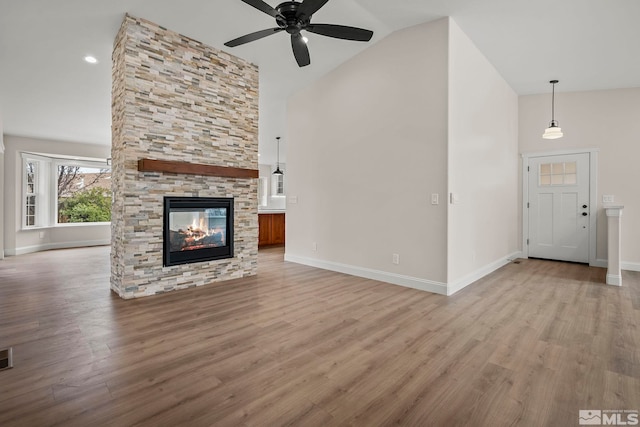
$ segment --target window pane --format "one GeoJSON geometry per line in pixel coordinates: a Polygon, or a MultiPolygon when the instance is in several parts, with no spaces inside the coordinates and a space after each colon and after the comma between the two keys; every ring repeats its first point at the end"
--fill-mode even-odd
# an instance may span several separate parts
{"type": "Polygon", "coordinates": [[[576,172],[576,162],[566,162],[565,165],[565,173],[568,174],[575,174],[576,172]]]}
{"type": "Polygon", "coordinates": [[[551,173],[551,165],[549,164],[541,164],[540,167],[540,175],[550,175],[551,173]]]}
{"type": "Polygon", "coordinates": [[[552,174],[563,174],[564,172],[564,163],[554,163],[550,166],[552,166],[552,174]]]}
{"type": "Polygon", "coordinates": [[[58,223],[101,222],[107,222],[111,220],[111,171],[107,168],[102,169],[86,167],[71,164],[57,166],[58,223]]]}
{"type": "Polygon", "coordinates": [[[258,187],[258,194],[259,206],[263,207],[268,205],[268,200],[267,202],[268,185],[267,178],[265,177],[261,177],[259,178],[258,187]]]}
{"type": "Polygon", "coordinates": [[[24,197],[24,209],[23,213],[25,226],[35,226],[36,210],[36,198],[35,194],[37,190],[36,184],[37,180],[37,163],[34,161],[26,161],[24,164],[24,177],[26,185],[23,191],[25,192],[24,197]]]}
{"type": "Polygon", "coordinates": [[[540,176],[540,185],[543,186],[547,186],[551,184],[551,177],[548,175],[544,176],[540,176]]]}
{"type": "Polygon", "coordinates": [[[280,194],[284,194],[284,177],[281,175],[279,175],[278,178],[278,186],[277,193],[280,194]]]}
{"type": "Polygon", "coordinates": [[[575,185],[577,182],[577,175],[575,174],[566,174],[564,177],[564,184],[569,185],[575,185]]]}
{"type": "Polygon", "coordinates": [[[563,183],[563,175],[553,175],[551,176],[552,180],[552,185],[562,185],[563,183]]]}

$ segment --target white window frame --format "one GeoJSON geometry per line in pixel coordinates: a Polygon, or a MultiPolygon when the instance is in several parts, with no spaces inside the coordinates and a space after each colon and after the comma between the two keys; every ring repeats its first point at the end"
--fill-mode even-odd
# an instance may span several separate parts
{"type": "Polygon", "coordinates": [[[21,223],[23,229],[31,229],[40,228],[48,226],[47,216],[49,195],[46,190],[47,187],[46,182],[47,171],[50,166],[50,159],[46,157],[37,155],[30,153],[22,153],[22,196],[21,223]],[[33,225],[28,225],[26,220],[28,212],[27,203],[27,195],[35,196],[35,216],[33,225]],[[34,193],[28,193],[27,163],[34,163],[34,193]]]}
{"type": "Polygon", "coordinates": [[[22,218],[22,228],[28,228],[37,227],[37,210],[39,205],[38,188],[39,166],[37,161],[30,159],[23,159],[23,190],[22,205],[23,209],[22,218]],[[33,191],[29,192],[29,181],[28,177],[31,172],[33,175],[32,179],[33,191]],[[29,201],[32,197],[34,210],[33,215],[30,215],[29,210],[30,205],[29,201]],[[33,216],[33,222],[31,225],[27,219],[28,218],[33,216]],[[29,164],[33,164],[33,171],[29,172],[29,164]]]}
{"type": "Polygon", "coordinates": [[[27,230],[43,228],[93,225],[102,224],[109,224],[109,222],[77,223],[58,223],[57,174],[59,165],[66,165],[104,169],[111,169],[111,165],[107,164],[106,160],[96,159],[77,159],[70,157],[21,152],[22,179],[21,220],[22,229],[27,230]],[[35,163],[35,174],[34,189],[36,198],[35,203],[35,218],[34,225],[27,225],[27,165],[28,161],[35,163]]]}

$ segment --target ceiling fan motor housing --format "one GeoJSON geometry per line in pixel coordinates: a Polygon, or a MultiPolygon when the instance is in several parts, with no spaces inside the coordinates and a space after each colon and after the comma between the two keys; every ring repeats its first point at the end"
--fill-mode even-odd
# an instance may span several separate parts
{"type": "Polygon", "coordinates": [[[294,1],[289,1],[280,4],[275,8],[279,14],[276,18],[276,21],[279,27],[283,28],[288,34],[297,34],[307,26],[310,22],[310,17],[300,17],[305,19],[299,19],[298,14],[298,8],[302,4],[294,1]]]}

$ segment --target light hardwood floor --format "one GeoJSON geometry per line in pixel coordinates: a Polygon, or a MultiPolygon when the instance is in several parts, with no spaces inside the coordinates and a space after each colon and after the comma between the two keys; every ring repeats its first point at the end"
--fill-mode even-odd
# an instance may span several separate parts
{"type": "Polygon", "coordinates": [[[123,301],[109,291],[109,247],[97,247],[30,254],[0,261],[0,347],[14,346],[14,369],[0,371],[0,426],[123,426],[134,425],[159,426],[397,425],[420,426],[577,426],[579,409],[613,409],[640,410],[640,273],[624,272],[622,288],[604,286],[605,270],[573,264],[534,260],[511,263],[451,297],[447,297],[284,262],[281,248],[260,251],[258,276],[136,300],[123,301]]]}

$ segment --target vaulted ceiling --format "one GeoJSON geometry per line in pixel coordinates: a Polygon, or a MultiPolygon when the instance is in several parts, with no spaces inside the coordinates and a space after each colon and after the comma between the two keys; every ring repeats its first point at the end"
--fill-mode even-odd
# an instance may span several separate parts
{"type": "MultiPolygon", "coordinates": [[[[343,41],[308,33],[312,65],[300,69],[294,60],[286,33],[281,33],[235,48],[226,48],[223,43],[244,34],[275,26],[272,18],[238,0],[19,0],[0,0],[0,96],[4,133],[99,144],[110,144],[110,125],[111,53],[113,40],[125,13],[144,18],[178,32],[256,63],[260,68],[260,138],[261,162],[272,162],[275,150],[275,136],[284,135],[286,97],[395,30],[445,16],[452,16],[518,94],[549,92],[549,79],[560,79],[557,91],[577,91],[640,86],[640,24],[640,0],[548,0],[526,1],[502,0],[331,0],[313,16],[313,21],[361,27],[374,30],[374,37],[370,43],[343,41]],[[100,61],[92,66],[82,60],[89,53],[100,61]]],[[[265,0],[274,8],[279,1],[265,0]]]]}

